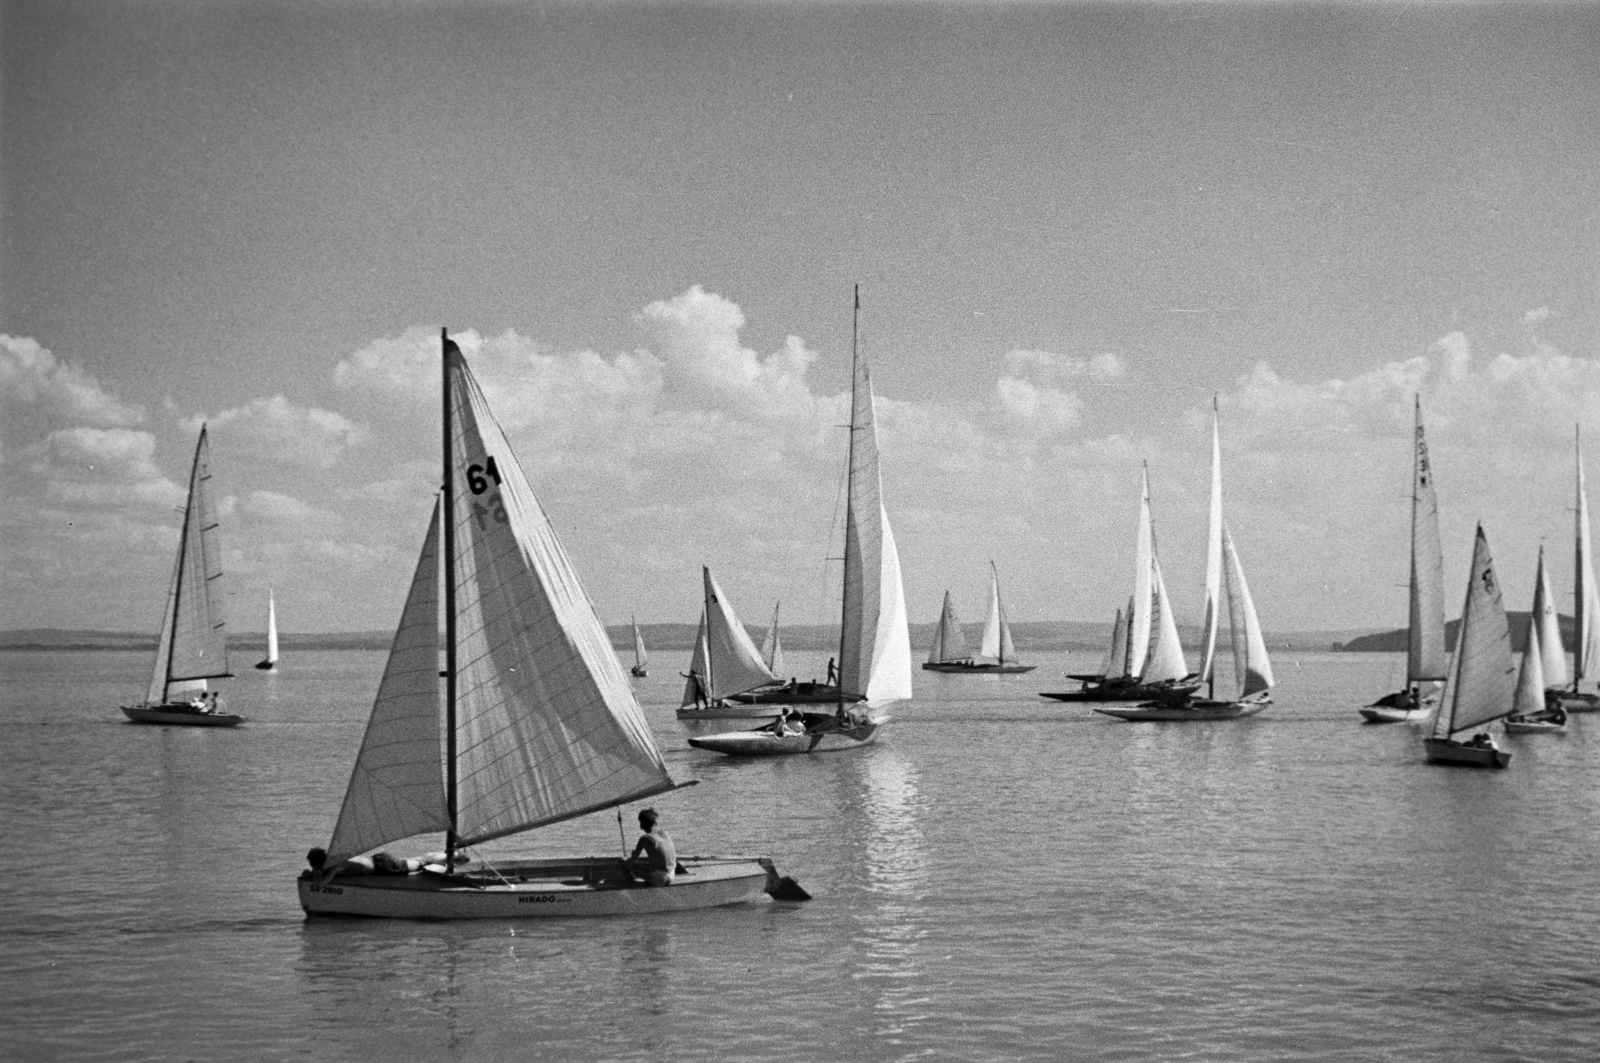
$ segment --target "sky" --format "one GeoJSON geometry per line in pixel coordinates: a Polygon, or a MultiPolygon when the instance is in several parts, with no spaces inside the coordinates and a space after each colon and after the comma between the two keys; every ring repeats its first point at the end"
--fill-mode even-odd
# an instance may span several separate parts
{"type": "Polygon", "coordinates": [[[1148,463],[1159,553],[1180,622],[1201,617],[1211,403],[1221,417],[1225,514],[1268,631],[1398,628],[1405,617],[1413,399],[1420,394],[1440,498],[1450,613],[1459,611],[1474,524],[1484,523],[1511,609],[1527,609],[1541,543],[1564,611],[1571,608],[1575,428],[1600,475],[1600,6],[1575,4],[672,4],[29,2],[0,0],[0,626],[155,630],[176,545],[183,491],[199,425],[209,424],[233,630],[261,631],[269,586],[285,632],[384,630],[396,622],[438,481],[438,329],[458,338],[604,621],[694,622],[705,564],[751,624],[781,600],[786,624],[836,621],[853,286],[861,285],[860,341],[876,386],[885,503],[898,539],[912,621],[933,622],[947,587],[966,620],[982,619],[993,559],[1013,620],[1108,620],[1130,592],[1141,463],[1148,463]]]}

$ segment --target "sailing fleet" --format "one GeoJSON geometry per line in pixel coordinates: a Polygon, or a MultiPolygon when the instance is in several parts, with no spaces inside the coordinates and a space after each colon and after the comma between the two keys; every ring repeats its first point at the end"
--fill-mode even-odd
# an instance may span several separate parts
{"type": "MultiPolygon", "coordinates": [[[[489,860],[480,845],[694,785],[670,772],[629,680],[648,676],[648,654],[636,618],[630,618],[634,663],[627,673],[460,349],[441,334],[442,481],[363,739],[328,843],[311,851],[296,888],[306,913],[413,918],[477,918],[635,914],[807,896],[765,856],[684,857],[644,886],[625,860],[600,855],[489,860]],[[442,835],[441,851],[401,861],[376,850],[424,834],[442,835]]],[[[702,566],[700,617],[677,716],[684,721],[730,721],[734,729],[687,737],[692,748],[736,758],[811,754],[865,747],[883,735],[892,705],[912,697],[912,650],[898,551],[884,498],[871,376],[859,339],[859,291],[852,314],[852,376],[838,644],[824,680],[786,679],[777,603],[759,649],[709,566],[702,566]]],[[[1454,648],[1446,638],[1439,508],[1418,398],[1414,417],[1405,685],[1358,710],[1368,723],[1428,722],[1423,751],[1427,762],[1504,768],[1512,758],[1486,731],[1497,720],[1508,734],[1559,732],[1570,714],[1596,711],[1600,699],[1578,687],[1600,671],[1600,621],[1581,448],[1577,441],[1573,642],[1571,671],[1541,545],[1525,649],[1518,664],[1488,537],[1479,525],[1454,648]]],[[[1226,721],[1257,716],[1270,706],[1274,677],[1257,611],[1223,507],[1221,421],[1214,401],[1201,634],[1197,667],[1190,671],[1157,547],[1148,468],[1143,468],[1134,530],[1132,594],[1115,614],[1098,671],[1070,674],[1078,689],[1040,693],[1123,721],[1226,721]],[[1219,696],[1216,672],[1224,612],[1235,669],[1231,693],[1219,696]]],[[[224,727],[242,723],[208,684],[230,676],[217,508],[212,498],[208,433],[200,428],[150,684],[143,702],[121,708],[132,723],[224,727]]],[[[1023,674],[1036,666],[1020,661],[993,560],[988,609],[975,654],[946,590],[924,670],[948,676],[1023,674]]],[[[268,590],[266,672],[279,664],[275,594],[268,590]]]]}

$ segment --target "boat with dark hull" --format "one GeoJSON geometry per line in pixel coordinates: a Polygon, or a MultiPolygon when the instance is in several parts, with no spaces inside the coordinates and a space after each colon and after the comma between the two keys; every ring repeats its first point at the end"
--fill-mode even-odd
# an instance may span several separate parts
{"type": "Polygon", "coordinates": [[[1501,592],[1482,525],[1477,526],[1470,575],[1456,647],[1432,732],[1423,742],[1428,762],[1465,766],[1503,768],[1509,763],[1512,754],[1497,747],[1485,726],[1513,711],[1515,675],[1508,624],[1501,592]]]}
{"type": "Polygon", "coordinates": [[[975,656],[969,651],[948,590],[946,591],[935,641],[928,660],[922,665],[922,669],[941,673],[990,675],[1027,673],[1038,666],[1018,662],[1011,630],[1000,593],[996,568],[991,560],[991,593],[989,610],[982,636],[979,653],[975,656]]]}

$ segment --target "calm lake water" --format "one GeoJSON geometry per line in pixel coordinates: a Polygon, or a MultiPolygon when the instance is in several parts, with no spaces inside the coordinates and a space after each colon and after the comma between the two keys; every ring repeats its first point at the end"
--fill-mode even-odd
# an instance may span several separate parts
{"type": "MultiPolygon", "coordinates": [[[[1354,709],[1396,685],[1404,665],[1391,655],[1277,654],[1277,705],[1258,719],[1197,725],[1128,724],[1036,697],[1091,661],[1046,654],[1031,675],[990,679],[923,674],[876,747],[830,755],[738,763],[688,748],[674,714],[681,662],[664,659],[638,689],[673,772],[703,784],[655,801],[683,853],[766,852],[815,895],[808,905],[770,903],[637,919],[455,924],[305,920],[293,888],[306,848],[327,842],[384,660],[378,652],[292,654],[277,675],[241,674],[223,695],[250,723],[231,732],[127,725],[116,706],[143,695],[149,661],[141,653],[0,653],[0,809],[9,857],[0,867],[0,1057],[18,1059],[914,1060],[1593,1060],[1600,1057],[1600,903],[1600,716],[1575,717],[1567,735],[1507,738],[1515,759],[1502,773],[1425,766],[1415,726],[1362,727],[1354,709]]],[[[501,844],[491,851],[612,853],[621,848],[615,816],[601,815],[501,844]]]]}

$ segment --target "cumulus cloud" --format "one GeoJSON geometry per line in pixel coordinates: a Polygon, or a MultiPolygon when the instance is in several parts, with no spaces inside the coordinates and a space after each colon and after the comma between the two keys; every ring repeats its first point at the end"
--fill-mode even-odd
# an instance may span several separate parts
{"type": "Polygon", "coordinates": [[[212,420],[215,432],[231,446],[248,447],[286,463],[319,468],[331,468],[344,450],[365,440],[367,432],[337,413],[313,407],[297,407],[280,394],[270,398],[256,399],[244,406],[223,411],[212,420]]]}
{"type": "Polygon", "coordinates": [[[337,519],[333,514],[317,509],[294,497],[265,490],[255,490],[237,500],[237,509],[245,519],[264,524],[282,525],[297,529],[337,523],[337,519]]]}
{"type": "Polygon", "coordinates": [[[43,407],[46,413],[80,424],[102,428],[129,427],[143,422],[143,411],[122,403],[106,392],[92,375],[69,363],[58,361],[50,351],[31,338],[0,334],[0,392],[8,406],[43,407]]]}
{"type": "Polygon", "coordinates": [[[77,427],[53,432],[28,450],[30,472],[44,484],[45,498],[53,504],[90,507],[143,506],[169,507],[180,503],[186,491],[163,474],[154,464],[155,437],[146,431],[77,427]]]}

